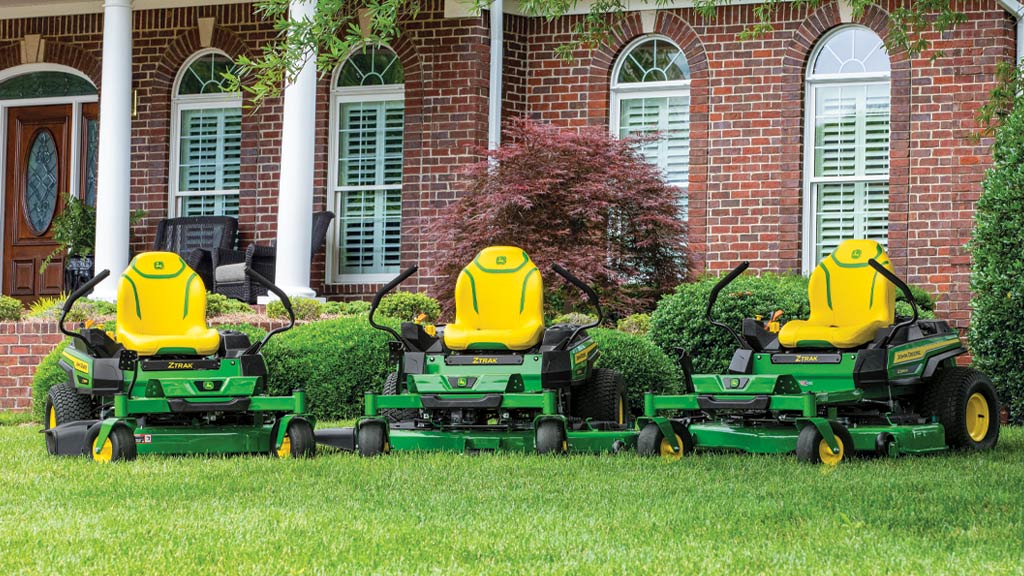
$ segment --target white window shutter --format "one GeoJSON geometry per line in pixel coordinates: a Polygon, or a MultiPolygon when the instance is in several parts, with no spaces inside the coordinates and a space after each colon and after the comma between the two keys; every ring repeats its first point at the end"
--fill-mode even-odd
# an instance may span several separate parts
{"type": "Polygon", "coordinates": [[[227,215],[236,216],[238,212],[238,193],[240,176],[241,134],[241,109],[236,107],[224,108],[210,108],[188,109],[180,111],[178,173],[179,213],[184,216],[205,215],[227,215]],[[209,194],[188,194],[196,192],[209,192],[209,194]]]}

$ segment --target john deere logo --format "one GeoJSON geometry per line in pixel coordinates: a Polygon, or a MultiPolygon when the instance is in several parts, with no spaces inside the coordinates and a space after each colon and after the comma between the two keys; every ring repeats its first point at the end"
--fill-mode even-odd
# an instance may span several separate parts
{"type": "Polygon", "coordinates": [[[203,383],[203,389],[207,391],[211,391],[215,389],[215,385],[212,381],[207,381],[203,383]]]}
{"type": "Polygon", "coordinates": [[[162,270],[164,268],[164,264],[162,261],[158,261],[154,263],[154,269],[158,270],[162,270]]]}
{"type": "Polygon", "coordinates": [[[854,249],[851,254],[852,258],[857,259],[859,259],[862,255],[862,250],[860,249],[854,249]]]}
{"type": "Polygon", "coordinates": [[[459,387],[465,387],[468,385],[468,381],[466,377],[459,377],[456,384],[459,387]]]}
{"type": "Polygon", "coordinates": [[[508,262],[506,256],[498,256],[496,260],[497,265],[504,265],[508,262]]]}

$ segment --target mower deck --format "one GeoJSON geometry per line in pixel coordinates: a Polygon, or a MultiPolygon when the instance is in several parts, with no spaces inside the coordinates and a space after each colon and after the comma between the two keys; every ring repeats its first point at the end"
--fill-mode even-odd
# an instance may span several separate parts
{"type": "MultiPolygon", "coordinates": [[[[494,451],[535,452],[535,434],[534,430],[506,431],[502,430],[458,431],[424,430],[391,428],[389,432],[390,450],[395,451],[430,451],[471,452],[494,451]]],[[[567,434],[567,452],[588,453],[616,452],[622,449],[635,447],[637,434],[634,430],[611,431],[593,430],[570,430],[567,434]]]]}
{"type": "MultiPolygon", "coordinates": [[[[795,451],[800,430],[797,426],[752,426],[734,425],[722,422],[700,422],[688,426],[696,449],[715,449],[738,450],[750,453],[768,454],[791,453],[795,451]]],[[[889,426],[861,426],[849,428],[856,451],[894,457],[905,454],[924,454],[943,451],[947,449],[941,424],[933,424],[889,426]],[[880,436],[890,441],[878,443],[880,436]]]]}

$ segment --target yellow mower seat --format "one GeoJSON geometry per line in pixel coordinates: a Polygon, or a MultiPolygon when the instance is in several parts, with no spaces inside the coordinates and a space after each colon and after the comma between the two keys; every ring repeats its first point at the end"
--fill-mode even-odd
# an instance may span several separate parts
{"type": "Polygon", "coordinates": [[[808,293],[811,310],[809,320],[793,320],[784,324],[779,334],[779,343],[786,348],[815,348],[832,347],[842,349],[856,348],[873,340],[878,330],[893,325],[895,312],[895,287],[868,265],[868,261],[873,258],[892,272],[893,268],[886,253],[877,242],[870,240],[846,240],[818,265],[810,277],[808,293]]]}
{"type": "Polygon", "coordinates": [[[177,254],[168,252],[148,252],[136,256],[121,277],[118,286],[116,340],[129,350],[135,351],[141,356],[151,356],[159,354],[186,354],[209,355],[217,352],[220,342],[219,333],[206,325],[206,289],[201,279],[177,254]]]}
{"type": "Polygon", "coordinates": [[[456,316],[455,322],[446,326],[444,332],[444,343],[451,350],[525,350],[536,346],[541,340],[544,331],[543,314],[543,285],[540,273],[525,251],[515,247],[499,246],[485,248],[461,272],[457,280],[455,291],[456,316]]]}

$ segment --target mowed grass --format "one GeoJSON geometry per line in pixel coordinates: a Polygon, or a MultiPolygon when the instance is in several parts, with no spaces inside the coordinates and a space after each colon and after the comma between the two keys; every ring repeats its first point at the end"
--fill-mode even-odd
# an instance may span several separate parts
{"type": "Polygon", "coordinates": [[[515,455],[394,454],[372,460],[326,450],[313,461],[279,461],[264,457],[143,457],[134,462],[109,465],[47,456],[37,425],[0,427],[0,480],[5,496],[0,503],[0,574],[529,574],[745,574],[749,573],[852,574],[1022,573],[1024,557],[1024,429],[1006,428],[997,450],[987,453],[851,461],[833,469],[799,464],[794,457],[703,453],[678,463],[641,459],[631,454],[558,458],[515,455]]]}

